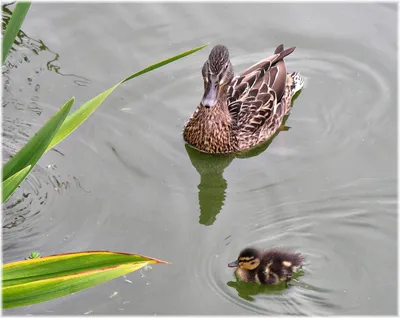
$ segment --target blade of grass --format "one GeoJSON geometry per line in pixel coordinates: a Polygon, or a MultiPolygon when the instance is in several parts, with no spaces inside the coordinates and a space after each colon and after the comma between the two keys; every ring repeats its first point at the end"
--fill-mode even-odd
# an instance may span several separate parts
{"type": "Polygon", "coordinates": [[[16,173],[4,181],[2,183],[2,202],[5,202],[8,198],[15,190],[19,185],[26,177],[30,171],[31,165],[28,165],[28,166],[21,170],[16,173]]]}
{"type": "Polygon", "coordinates": [[[140,71],[129,76],[115,85],[111,88],[103,92],[89,101],[84,104],[75,111],[69,115],[46,150],[46,152],[52,148],[64,139],[83,123],[104,100],[120,85],[136,77],[151,71],[189,55],[194,53],[202,49],[208,45],[204,45],[188,51],[187,51],[173,57],[168,58],[152,65],[140,71]]]}
{"type": "Polygon", "coordinates": [[[3,44],[2,53],[2,65],[4,63],[17,35],[23,22],[31,4],[30,2],[17,2],[16,6],[13,12],[4,34],[2,44],[3,44]]]}
{"type": "Polygon", "coordinates": [[[8,161],[3,167],[3,181],[15,174],[29,165],[33,168],[44,152],[62,124],[67,116],[74,102],[74,98],[71,98],[68,102],[63,105],[46,123],[18,152],[15,156],[8,161]]]}

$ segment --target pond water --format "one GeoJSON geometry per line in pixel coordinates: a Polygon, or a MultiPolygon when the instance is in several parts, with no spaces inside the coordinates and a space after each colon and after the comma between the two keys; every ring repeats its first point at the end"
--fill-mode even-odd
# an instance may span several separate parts
{"type": "MultiPolygon", "coordinates": [[[[121,4],[33,3],[13,51],[3,69],[3,162],[16,152],[60,106],[75,95],[75,108],[130,74],[158,61],[206,43],[210,44],[207,48],[174,63],[135,79],[118,88],[82,127],[42,158],[27,180],[3,206],[3,262],[22,260],[34,250],[47,255],[65,252],[102,249],[138,253],[169,261],[173,265],[156,265],[78,293],[44,303],[6,311],[5,314],[293,314],[319,315],[336,314],[396,314],[397,307],[397,4],[361,4],[183,3],[121,4]],[[181,133],[185,122],[199,102],[203,92],[201,68],[213,45],[224,43],[228,48],[236,73],[270,54],[280,43],[298,48],[286,60],[288,71],[300,71],[307,83],[295,102],[286,124],[291,129],[279,133],[267,148],[246,158],[219,157],[202,154],[185,146],[181,133]],[[250,245],[266,248],[279,247],[304,253],[306,260],[303,274],[287,288],[260,289],[237,283],[227,263],[235,259],[241,249],[250,245]]],[[[3,22],[15,6],[7,5],[3,22]]]]}

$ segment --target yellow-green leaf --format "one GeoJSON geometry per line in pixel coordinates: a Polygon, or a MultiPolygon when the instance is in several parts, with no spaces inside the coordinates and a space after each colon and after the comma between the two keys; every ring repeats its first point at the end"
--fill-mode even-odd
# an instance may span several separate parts
{"type": "MultiPolygon", "coordinates": [[[[74,102],[74,98],[71,98],[68,102],[63,105],[46,123],[10,160],[3,166],[3,182],[29,165],[33,168],[44,152],[62,124],[67,116],[74,102]]],[[[14,191],[17,186],[11,191],[14,191]]]]}
{"type": "Polygon", "coordinates": [[[3,265],[3,308],[10,308],[38,303],[73,293],[93,286],[139,269],[149,264],[161,263],[168,264],[170,263],[137,254],[132,254],[103,251],[86,252],[62,254],[39,258],[30,259],[3,265]]]}
{"type": "MultiPolygon", "coordinates": [[[[129,76],[111,88],[100,94],[84,104],[66,118],[74,102],[74,98],[68,101],[38,132],[35,136],[31,138],[25,146],[11,159],[3,166],[3,182],[29,165],[32,166],[25,175],[26,176],[35,165],[42,155],[53,147],[65,138],[84,122],[103,101],[121,84],[127,81],[184,57],[204,48],[206,44],[197,48],[185,52],[152,65],[134,74],[129,76]]],[[[7,196],[3,196],[3,202],[9,197],[20,183],[10,181],[8,190],[10,191],[7,196]]],[[[18,174],[18,179],[14,177],[13,181],[19,180],[20,177],[23,182],[22,174],[18,174]]]]}
{"type": "Polygon", "coordinates": [[[2,45],[3,43],[2,52],[2,65],[4,63],[17,35],[23,22],[31,4],[30,2],[17,2],[16,6],[7,25],[3,38],[2,45]]]}
{"type": "Polygon", "coordinates": [[[180,54],[173,57],[168,58],[145,68],[140,71],[129,76],[115,85],[111,88],[103,92],[84,104],[75,111],[69,115],[46,150],[47,151],[51,149],[70,134],[84,122],[93,112],[96,108],[100,106],[103,101],[121,84],[141,75],[156,69],[164,65],[168,64],[200,50],[208,45],[204,45],[180,54]]]}
{"type": "Polygon", "coordinates": [[[5,202],[7,199],[14,191],[22,181],[23,181],[30,171],[31,165],[29,165],[13,175],[4,181],[2,183],[2,202],[5,202]]]}

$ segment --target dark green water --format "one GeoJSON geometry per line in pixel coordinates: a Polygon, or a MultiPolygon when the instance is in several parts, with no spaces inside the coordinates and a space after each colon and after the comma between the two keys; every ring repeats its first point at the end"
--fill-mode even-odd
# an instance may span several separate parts
{"type": "Polygon", "coordinates": [[[113,93],[86,123],[42,159],[24,184],[3,207],[3,262],[24,259],[34,250],[46,255],[65,252],[103,249],[140,253],[169,261],[172,265],[155,265],[151,270],[133,273],[123,278],[53,301],[3,312],[7,314],[132,314],[305,314],[309,315],[396,314],[397,307],[397,6],[393,4],[232,4],[228,3],[214,4],[45,4],[33,3],[14,49],[3,69],[3,162],[16,152],[58,108],[74,95],[78,106],[128,75],[157,61],[209,42],[210,47],[175,63],[131,81],[113,93]],[[201,68],[214,44],[226,44],[236,73],[270,54],[279,43],[298,48],[286,60],[289,71],[299,70],[306,79],[306,85],[296,101],[286,124],[290,129],[279,134],[265,150],[249,158],[212,157],[186,148],[181,135],[182,127],[202,97],[201,68]],[[303,253],[307,259],[304,274],[288,289],[259,289],[236,283],[227,263],[236,258],[239,250],[249,245],[289,248],[303,253]]]}

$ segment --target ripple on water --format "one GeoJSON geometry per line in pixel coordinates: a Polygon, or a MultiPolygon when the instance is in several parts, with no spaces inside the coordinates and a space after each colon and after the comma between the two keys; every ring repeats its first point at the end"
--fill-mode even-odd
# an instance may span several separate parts
{"type": "MultiPolygon", "coordinates": [[[[26,179],[14,192],[3,205],[3,250],[6,261],[18,259],[23,255],[28,255],[33,250],[42,246],[41,242],[38,238],[44,236],[43,229],[47,227],[42,225],[51,217],[46,212],[50,212],[48,208],[46,209],[52,202],[57,195],[61,195],[70,188],[72,184],[85,191],[79,184],[79,180],[75,177],[65,177],[60,174],[56,165],[50,165],[43,167],[38,163],[32,170],[26,179]]],[[[32,125],[19,119],[12,120],[9,118],[5,118],[3,128],[3,159],[6,163],[29,139],[32,125]]]]}
{"type": "MultiPolygon", "coordinates": [[[[372,133],[373,127],[379,127],[390,120],[391,95],[395,93],[390,91],[391,83],[387,82],[389,77],[385,74],[386,66],[379,61],[371,63],[356,56],[351,56],[340,53],[317,50],[309,50],[302,48],[297,50],[290,56],[286,60],[288,71],[298,70],[306,80],[304,89],[298,99],[294,103],[295,116],[291,115],[286,125],[293,127],[289,132],[301,135],[303,142],[299,145],[292,145],[290,149],[292,155],[297,159],[309,155],[309,151],[303,152],[304,147],[321,151],[320,156],[325,156],[330,153],[339,151],[348,146],[353,146],[354,141],[360,142],[368,135],[372,133]],[[308,94],[312,94],[313,104],[306,104],[308,94]],[[305,123],[301,127],[296,123],[305,123]],[[312,143],[312,148],[308,145],[312,143]]],[[[231,58],[238,73],[253,63],[265,57],[266,53],[259,53],[231,58]]],[[[357,48],[353,51],[359,51],[363,48],[357,48]]]]}
{"type": "MultiPolygon", "coordinates": [[[[221,255],[200,253],[194,261],[199,286],[212,291],[224,299],[250,311],[262,314],[307,314],[320,315],[337,313],[360,312],[375,285],[382,283],[382,274],[390,277],[392,273],[377,272],[381,267],[380,262],[392,261],[384,258],[389,254],[374,252],[374,259],[367,258],[373,248],[383,251],[385,243],[391,242],[396,235],[395,227],[388,231],[388,224],[395,224],[396,195],[390,193],[395,188],[393,179],[358,179],[340,186],[329,186],[329,190],[318,189],[317,198],[300,201],[296,200],[289,201],[282,199],[286,193],[281,192],[282,183],[297,188],[302,174],[284,173],[279,177],[279,168],[266,170],[265,165],[261,168],[256,158],[253,165],[248,163],[254,159],[246,159],[246,179],[240,178],[236,185],[240,190],[241,201],[227,194],[227,201],[235,200],[236,210],[246,207],[249,215],[239,218],[242,222],[239,235],[230,237],[231,244],[227,248],[230,258],[221,255]],[[248,289],[233,282],[233,271],[226,266],[232,255],[236,256],[239,250],[233,250],[231,246],[242,247],[246,245],[289,248],[304,254],[306,258],[304,274],[295,281],[289,289],[248,289]],[[264,209],[257,211],[253,209],[268,192],[279,198],[264,209]]],[[[369,64],[366,60],[338,53],[309,50],[300,50],[288,59],[288,70],[299,70],[306,79],[306,88],[294,105],[294,111],[298,102],[303,103],[301,112],[292,113],[287,124],[294,128],[287,133],[295,133],[301,137],[302,143],[289,146],[292,150],[291,157],[284,160],[298,161],[303,158],[313,156],[313,161],[342,152],[348,147],[357,148],[364,137],[374,133],[374,129],[390,119],[391,94],[385,67],[369,64]],[[315,94],[316,104],[305,106],[306,94],[315,94]]],[[[232,62],[238,72],[266,55],[257,53],[240,57],[233,57],[232,62]]],[[[227,178],[228,190],[233,184],[227,178]]]]}
{"type": "Polygon", "coordinates": [[[43,168],[37,165],[31,172],[27,178],[7,201],[3,206],[3,249],[6,259],[10,250],[12,257],[28,254],[31,250],[40,246],[40,244],[36,244],[35,239],[42,235],[41,230],[41,226],[45,218],[43,214],[45,206],[52,202],[57,191],[61,191],[61,188],[68,189],[70,183],[61,181],[54,170],[54,167],[48,168],[43,168]]]}
{"type": "Polygon", "coordinates": [[[379,263],[386,260],[375,253],[376,259],[367,258],[375,247],[373,242],[382,242],[382,247],[396,235],[396,229],[388,230],[387,224],[395,224],[396,216],[395,210],[396,204],[396,194],[388,195],[388,189],[393,187],[394,180],[360,179],[349,184],[338,187],[329,192],[323,190],[317,200],[310,201],[288,202],[279,204],[251,214],[246,223],[241,226],[245,228],[246,238],[233,235],[229,237],[230,242],[235,243],[226,248],[231,258],[240,251],[232,250],[231,246],[258,246],[268,248],[278,247],[303,253],[306,259],[303,274],[294,281],[289,288],[250,286],[234,282],[233,271],[226,266],[231,260],[222,255],[199,255],[195,262],[198,275],[198,284],[209,289],[224,299],[250,311],[262,314],[275,314],[322,315],[343,312],[359,311],[368,297],[369,287],[382,283],[379,263]],[[348,303],[337,300],[342,297],[347,297],[348,303]]]}
{"type": "MultiPolygon", "coordinates": [[[[275,286],[261,286],[236,282],[234,278],[232,269],[227,268],[228,260],[216,255],[210,255],[199,262],[199,267],[198,284],[204,286],[206,282],[207,291],[211,291],[226,301],[237,305],[251,312],[262,314],[326,314],[330,312],[326,309],[338,307],[328,301],[327,290],[308,284],[304,282],[304,277],[299,277],[292,281],[290,289],[281,285],[275,286]]],[[[301,275],[310,276],[310,270],[306,267],[301,275]]]]}
{"type": "Polygon", "coordinates": [[[312,113],[303,112],[307,118],[296,117],[295,121],[307,121],[318,130],[307,138],[310,142],[330,145],[330,150],[325,147],[312,147],[324,151],[321,155],[325,156],[332,152],[337,152],[349,145],[353,146],[354,141],[360,142],[369,134],[374,127],[378,127],[390,119],[390,84],[385,73],[385,67],[381,67],[380,61],[371,65],[365,60],[350,56],[331,52],[309,51],[299,51],[292,62],[295,68],[300,70],[307,80],[309,91],[318,96],[312,100],[320,100],[313,105],[307,107],[312,113]],[[318,122],[317,126],[312,124],[318,122]]]}

